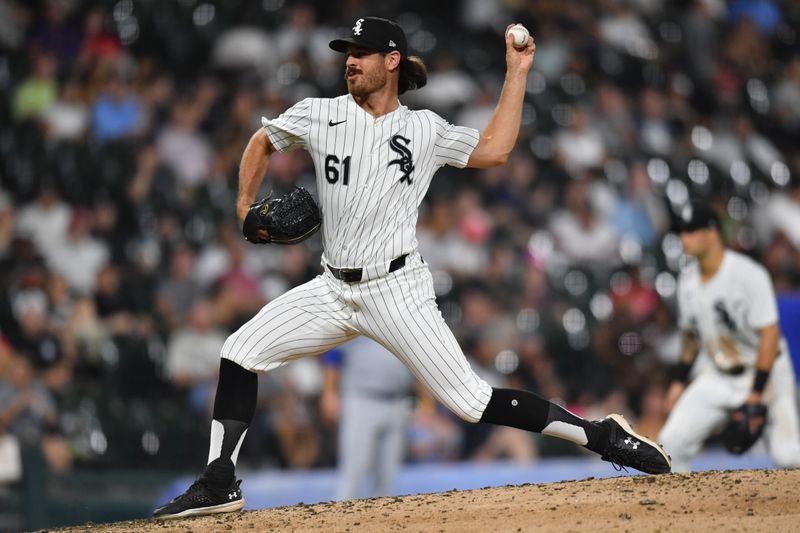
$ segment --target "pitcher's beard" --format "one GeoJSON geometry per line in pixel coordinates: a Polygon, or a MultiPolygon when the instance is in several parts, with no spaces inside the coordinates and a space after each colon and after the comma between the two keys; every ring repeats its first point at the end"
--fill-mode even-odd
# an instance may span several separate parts
{"type": "Polygon", "coordinates": [[[384,86],[386,82],[386,76],[381,76],[376,74],[368,75],[362,72],[361,71],[355,78],[347,79],[347,73],[345,75],[348,91],[352,96],[359,98],[365,98],[378,90],[384,86]]]}

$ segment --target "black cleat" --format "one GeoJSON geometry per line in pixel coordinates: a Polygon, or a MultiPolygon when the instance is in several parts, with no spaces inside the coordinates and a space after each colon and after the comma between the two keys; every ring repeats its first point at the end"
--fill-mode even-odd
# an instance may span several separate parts
{"type": "Polygon", "coordinates": [[[240,487],[241,480],[235,480],[226,488],[213,487],[201,476],[185,492],[168,503],[156,509],[153,513],[153,517],[157,519],[170,519],[239,511],[245,504],[240,487]]]}
{"type": "Polygon", "coordinates": [[[623,416],[616,414],[612,414],[597,422],[608,429],[608,440],[605,448],[601,454],[602,459],[620,467],[630,467],[651,474],[662,474],[671,472],[671,460],[660,445],[636,433],[623,416]]]}

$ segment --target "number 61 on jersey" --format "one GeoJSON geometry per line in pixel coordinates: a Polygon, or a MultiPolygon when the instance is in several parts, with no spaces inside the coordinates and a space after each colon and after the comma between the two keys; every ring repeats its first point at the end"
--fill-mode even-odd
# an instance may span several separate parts
{"type": "Polygon", "coordinates": [[[340,161],[338,157],[334,155],[327,155],[325,161],[325,175],[326,179],[329,183],[334,184],[338,182],[340,174],[340,170],[336,166],[341,166],[342,172],[342,184],[346,187],[349,183],[349,177],[351,156],[347,156],[342,160],[340,165],[340,161]]]}

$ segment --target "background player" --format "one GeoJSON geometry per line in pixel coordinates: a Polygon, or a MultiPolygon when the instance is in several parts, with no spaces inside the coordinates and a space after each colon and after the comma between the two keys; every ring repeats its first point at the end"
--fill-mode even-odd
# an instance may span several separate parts
{"type": "Polygon", "coordinates": [[[794,373],[786,342],[781,336],[773,285],[766,270],[751,259],[724,246],[720,232],[720,221],[711,207],[704,204],[691,204],[679,219],[679,230],[685,253],[698,259],[681,273],[678,286],[679,324],[683,332],[683,353],[673,382],[668,391],[667,404],[672,410],[660,434],[660,441],[671,456],[674,471],[689,471],[690,459],[699,451],[705,440],[727,420],[730,412],[745,403],[767,405],[766,435],[770,454],[778,466],[800,467],[800,437],[794,373]],[[710,362],[687,387],[689,373],[698,353],[706,354],[710,362]]]}
{"type": "MultiPolygon", "coordinates": [[[[335,497],[338,501],[360,497],[389,495],[406,449],[406,436],[411,420],[411,398],[416,380],[406,367],[385,348],[365,337],[359,337],[323,355],[324,379],[320,409],[323,420],[338,424],[337,460],[339,476],[335,497]]],[[[420,389],[420,408],[434,410],[433,401],[425,389],[420,389]]]]}
{"type": "Polygon", "coordinates": [[[300,357],[320,354],[361,334],[370,337],[391,351],[426,385],[436,399],[466,421],[507,425],[571,440],[616,463],[654,473],[669,472],[669,459],[658,445],[635,433],[623,418],[615,414],[599,422],[586,421],[530,392],[492,388],[474,373],[436,306],[431,274],[416,249],[415,229],[418,209],[436,170],[445,165],[482,168],[504,164],[517,140],[527,77],[532,65],[535,47],[531,37],[522,49],[514,49],[511,35],[506,36],[506,77],[497,108],[484,132],[451,125],[431,111],[411,111],[398,102],[398,94],[425,85],[426,71],[420,59],[408,57],[406,37],[399,25],[384,19],[367,17],[356,20],[350,38],[331,41],[330,48],[346,54],[346,80],[349,94],[333,99],[306,98],[274,120],[262,119],[264,126],[253,135],[241,159],[237,213],[243,222],[258,191],[273,152],[304,148],[310,153],[317,173],[317,190],[322,212],[323,274],[273,300],[228,338],[223,349],[211,431],[208,464],[202,476],[183,494],[155,511],[155,516],[165,518],[240,510],[245,505],[234,472],[238,453],[255,410],[258,372],[270,371],[300,357]]]}

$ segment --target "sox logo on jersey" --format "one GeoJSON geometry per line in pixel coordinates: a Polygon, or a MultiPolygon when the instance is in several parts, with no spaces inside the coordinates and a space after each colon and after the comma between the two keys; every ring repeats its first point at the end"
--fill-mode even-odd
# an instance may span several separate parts
{"type": "Polygon", "coordinates": [[[403,174],[399,181],[402,182],[406,181],[410,187],[412,183],[410,175],[414,168],[412,154],[410,150],[406,147],[410,142],[410,140],[400,135],[394,135],[390,141],[390,148],[397,153],[400,157],[389,162],[389,166],[397,164],[403,174]],[[401,140],[406,146],[399,144],[401,140]]]}
{"type": "Polygon", "coordinates": [[[478,421],[491,396],[491,387],[474,373],[436,305],[431,273],[416,250],[416,225],[418,210],[436,170],[445,165],[464,167],[481,136],[475,129],[453,126],[430,110],[413,111],[401,105],[393,112],[375,118],[357,105],[351,95],[331,99],[313,98],[300,101],[275,120],[262,119],[263,127],[275,149],[281,152],[301,148],[308,151],[314,163],[317,179],[317,192],[322,213],[323,274],[273,300],[226,341],[221,355],[253,371],[270,371],[298,357],[318,355],[359,335],[366,335],[390,350],[428,387],[436,398],[465,420],[478,421]],[[358,271],[359,282],[346,282],[332,274],[338,270],[358,271]],[[389,271],[400,258],[404,267],[389,271]]]}
{"type": "Polygon", "coordinates": [[[323,218],[322,237],[325,263],[338,268],[356,268],[387,263],[399,256],[417,248],[415,235],[418,208],[430,184],[434,172],[443,165],[465,166],[474,145],[479,141],[479,133],[472,129],[453,126],[431,111],[413,111],[403,106],[386,115],[375,118],[359,107],[350,95],[329,99],[310,98],[299,102],[278,119],[263,121],[276,149],[283,151],[302,148],[308,151],[314,163],[317,179],[317,194],[323,218]]]}
{"type": "Polygon", "coordinates": [[[736,323],[731,316],[726,307],[725,302],[721,300],[717,300],[714,304],[714,309],[721,324],[722,324],[731,332],[737,332],[737,327],[736,323]]]}

